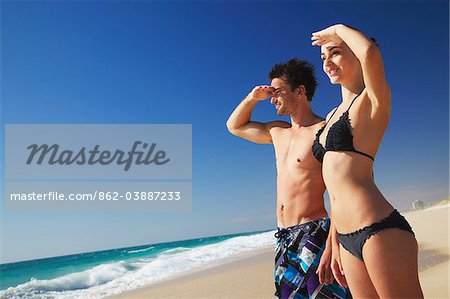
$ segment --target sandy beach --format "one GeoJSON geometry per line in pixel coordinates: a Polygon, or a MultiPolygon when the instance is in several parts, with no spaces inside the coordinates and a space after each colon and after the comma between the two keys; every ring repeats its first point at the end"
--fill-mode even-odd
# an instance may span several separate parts
{"type": "MultiPolygon", "coordinates": [[[[243,298],[274,298],[273,271],[273,248],[267,248],[254,256],[246,257],[206,270],[161,283],[148,286],[111,297],[115,299],[124,298],[243,298]]],[[[419,245],[419,274],[425,298],[449,298],[449,206],[447,202],[447,204],[404,214],[414,229],[419,245]]]]}

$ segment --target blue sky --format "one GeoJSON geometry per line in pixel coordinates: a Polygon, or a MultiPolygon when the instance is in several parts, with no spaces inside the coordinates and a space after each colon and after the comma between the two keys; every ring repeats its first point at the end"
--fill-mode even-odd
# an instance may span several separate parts
{"type": "MultiPolygon", "coordinates": [[[[330,84],[321,69],[319,48],[310,46],[310,33],[336,23],[346,23],[376,38],[381,47],[387,76],[392,90],[392,111],[390,124],[374,164],[376,182],[387,198],[399,209],[409,208],[412,199],[433,200],[448,196],[449,31],[448,30],[448,1],[361,1],[300,1],[296,2],[216,1],[137,1],[133,2],[107,1],[2,1],[1,7],[1,80],[2,124],[74,123],[79,124],[193,124],[193,212],[114,213],[13,213],[1,209],[1,262],[6,262],[72,253],[264,229],[275,228],[275,168],[273,148],[267,145],[258,145],[236,138],[227,132],[225,125],[228,116],[254,85],[268,83],[267,74],[273,65],[296,56],[312,62],[316,67],[319,86],[312,104],[314,111],[323,116],[341,101],[339,88],[330,84]]],[[[252,117],[260,122],[278,118],[269,102],[262,102],[256,108],[252,117]]]]}

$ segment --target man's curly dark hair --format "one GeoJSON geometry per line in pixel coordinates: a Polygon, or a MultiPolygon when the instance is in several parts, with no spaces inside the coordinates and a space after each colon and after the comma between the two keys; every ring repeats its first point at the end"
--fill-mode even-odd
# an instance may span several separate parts
{"type": "Polygon", "coordinates": [[[301,85],[305,86],[308,101],[311,101],[314,95],[317,84],[317,79],[316,81],[314,66],[308,62],[297,58],[293,58],[286,63],[281,63],[274,66],[269,73],[269,79],[272,80],[276,78],[280,78],[284,80],[290,87],[292,91],[301,85]]]}

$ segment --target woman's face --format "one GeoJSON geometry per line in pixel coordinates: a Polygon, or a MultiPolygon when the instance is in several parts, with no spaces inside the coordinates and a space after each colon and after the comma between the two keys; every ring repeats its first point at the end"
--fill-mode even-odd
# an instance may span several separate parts
{"type": "Polygon", "coordinates": [[[344,42],[340,43],[330,42],[321,46],[321,56],[323,63],[323,69],[329,78],[332,84],[344,84],[350,80],[358,80],[362,77],[361,66],[359,61],[347,45],[344,42]]]}

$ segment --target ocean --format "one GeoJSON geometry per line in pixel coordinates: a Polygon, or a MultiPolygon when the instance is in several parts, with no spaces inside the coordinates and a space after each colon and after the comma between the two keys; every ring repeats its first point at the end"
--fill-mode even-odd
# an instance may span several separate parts
{"type": "Polygon", "coordinates": [[[191,272],[205,269],[214,265],[227,262],[231,258],[260,249],[275,246],[274,231],[256,232],[219,236],[131,247],[85,253],[4,264],[0,264],[0,298],[16,299],[51,298],[101,298],[137,288],[191,272]]]}

